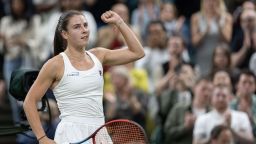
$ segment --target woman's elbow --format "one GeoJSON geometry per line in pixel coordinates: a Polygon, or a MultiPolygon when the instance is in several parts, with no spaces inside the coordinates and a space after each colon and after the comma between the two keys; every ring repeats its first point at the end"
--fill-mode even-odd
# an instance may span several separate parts
{"type": "Polygon", "coordinates": [[[31,103],[29,99],[27,98],[26,97],[23,103],[23,109],[26,110],[30,104],[31,103]]]}
{"type": "Polygon", "coordinates": [[[143,50],[139,57],[139,59],[143,58],[145,56],[145,52],[143,50]]]}
{"type": "Polygon", "coordinates": [[[36,101],[31,98],[27,96],[24,101],[23,103],[23,107],[26,112],[26,109],[30,109],[28,108],[34,103],[36,103],[36,101]]]}
{"type": "Polygon", "coordinates": [[[138,54],[138,59],[140,59],[144,57],[145,55],[145,53],[142,46],[140,49],[141,50],[138,54]]]}

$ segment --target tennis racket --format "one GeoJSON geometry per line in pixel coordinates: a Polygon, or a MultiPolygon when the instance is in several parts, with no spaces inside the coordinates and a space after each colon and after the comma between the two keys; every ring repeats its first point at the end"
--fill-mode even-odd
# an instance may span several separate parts
{"type": "Polygon", "coordinates": [[[149,143],[145,132],[143,128],[140,125],[133,121],[125,119],[120,119],[116,120],[113,120],[108,122],[101,126],[92,134],[87,138],[79,142],[75,143],[70,143],[73,144],[80,144],[92,141],[93,144],[147,144],[149,143]]]}

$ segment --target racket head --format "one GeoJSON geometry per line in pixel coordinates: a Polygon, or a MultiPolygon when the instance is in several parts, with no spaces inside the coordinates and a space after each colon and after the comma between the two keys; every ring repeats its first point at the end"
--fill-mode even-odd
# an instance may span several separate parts
{"type": "Polygon", "coordinates": [[[147,144],[149,143],[145,132],[143,128],[140,125],[133,121],[125,119],[116,119],[118,120],[113,120],[106,123],[100,127],[91,135],[87,138],[80,142],[73,144],[79,144],[89,141],[87,142],[92,141],[93,143],[94,144],[147,144]]]}

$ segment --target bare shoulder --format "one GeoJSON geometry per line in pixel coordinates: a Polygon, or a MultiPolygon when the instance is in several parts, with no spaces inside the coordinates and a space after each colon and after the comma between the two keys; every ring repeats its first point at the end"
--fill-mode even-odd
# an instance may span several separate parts
{"type": "Polygon", "coordinates": [[[47,75],[53,78],[54,79],[55,79],[59,76],[57,75],[60,75],[64,69],[64,64],[62,56],[58,55],[48,60],[43,66],[40,73],[44,73],[42,74],[47,75]]]}
{"type": "Polygon", "coordinates": [[[104,58],[106,54],[106,53],[110,50],[102,47],[97,47],[89,50],[89,51],[95,55],[101,62],[102,64],[104,59],[104,58]]]}

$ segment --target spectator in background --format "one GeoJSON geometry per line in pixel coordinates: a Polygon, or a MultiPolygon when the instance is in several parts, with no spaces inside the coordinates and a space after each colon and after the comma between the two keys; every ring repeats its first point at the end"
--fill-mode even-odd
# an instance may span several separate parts
{"type": "MultiPolygon", "coordinates": [[[[38,37],[37,37],[40,21],[40,17],[31,15],[29,7],[27,0],[10,0],[11,11],[11,15],[6,16],[1,19],[0,26],[0,35],[3,35],[0,39],[0,49],[4,49],[4,78],[6,82],[8,90],[12,71],[21,68],[30,68],[34,69],[38,68],[38,63],[37,58],[39,54],[38,51],[38,37]]],[[[9,96],[10,101],[12,109],[13,117],[14,122],[19,122],[20,118],[19,116],[18,107],[17,101],[11,96],[9,96]]]]}
{"type": "Polygon", "coordinates": [[[256,48],[256,31],[255,33],[256,27],[256,12],[253,10],[249,10],[251,9],[247,10],[244,10],[241,15],[241,27],[242,29],[234,36],[231,44],[232,52],[232,62],[234,66],[239,68],[240,69],[249,68],[249,62],[252,55],[255,52],[256,48]]]}
{"type": "Polygon", "coordinates": [[[134,88],[131,84],[131,78],[129,74],[129,72],[127,68],[123,66],[117,66],[112,68],[111,73],[111,77],[114,88],[114,91],[111,96],[109,95],[104,97],[106,101],[105,100],[106,109],[105,114],[106,112],[106,119],[108,120],[121,118],[128,119],[138,122],[139,124],[145,128],[145,124],[147,108],[147,99],[146,95],[137,89],[134,88]]]}
{"type": "Polygon", "coordinates": [[[230,90],[226,87],[222,87],[218,86],[214,88],[214,89],[211,100],[213,109],[209,112],[199,117],[196,121],[193,133],[193,144],[203,144],[207,143],[210,139],[210,135],[212,130],[215,126],[223,124],[231,128],[234,136],[235,142],[250,144],[254,143],[254,139],[253,137],[251,125],[248,117],[246,113],[238,111],[232,110],[228,107],[228,95],[230,95],[230,90]]]}
{"type": "Polygon", "coordinates": [[[229,105],[234,98],[235,98],[233,92],[233,87],[230,75],[227,71],[221,70],[217,71],[216,71],[213,76],[212,79],[214,87],[215,86],[224,86],[228,88],[230,90],[231,94],[229,96],[228,94],[228,99],[229,105]]]}
{"type": "Polygon", "coordinates": [[[159,5],[156,4],[156,0],[139,0],[138,8],[135,9],[132,14],[131,21],[132,25],[139,28],[140,30],[140,35],[142,38],[143,42],[145,41],[148,34],[146,29],[149,22],[154,20],[158,20],[160,11],[159,9],[159,5]]]}
{"type": "Polygon", "coordinates": [[[226,71],[231,79],[232,84],[234,84],[234,82],[237,77],[239,73],[239,69],[234,66],[232,62],[232,53],[231,53],[229,45],[226,43],[219,43],[214,50],[211,65],[211,71],[209,75],[212,79],[216,72],[221,71],[226,71]]]}
{"type": "MultiPolygon", "coordinates": [[[[155,95],[156,95],[157,103],[150,108],[158,106],[154,116],[154,119],[156,119],[156,127],[152,136],[153,141],[158,141],[158,143],[163,143],[163,128],[165,121],[166,123],[166,118],[168,114],[172,109],[175,104],[181,102],[186,104],[190,104],[192,100],[192,90],[194,86],[197,77],[194,69],[193,65],[188,63],[183,63],[180,68],[179,72],[175,72],[174,69],[169,69],[169,72],[157,83],[155,95]]],[[[208,86],[206,81],[206,83],[204,83],[206,87],[208,86]]]]}
{"type": "Polygon", "coordinates": [[[170,37],[176,34],[180,34],[184,37],[186,37],[186,42],[188,42],[188,38],[189,36],[185,34],[183,28],[184,30],[183,24],[185,20],[184,16],[178,17],[177,12],[177,10],[174,4],[173,3],[165,2],[160,5],[160,19],[164,24],[167,30],[167,36],[170,37]]]}
{"type": "Polygon", "coordinates": [[[235,110],[241,111],[247,113],[248,116],[251,123],[254,136],[256,139],[256,97],[255,93],[256,85],[256,80],[255,76],[251,71],[245,70],[243,71],[242,71],[239,77],[236,88],[236,99],[235,99],[231,102],[230,107],[235,110]]]}
{"type": "MultiPolygon", "coordinates": [[[[181,68],[179,72],[176,72],[172,70],[170,70],[166,76],[161,79],[157,85],[157,95],[159,100],[159,104],[160,108],[159,111],[163,124],[165,121],[166,117],[168,113],[176,103],[182,102],[183,103],[190,104],[192,100],[192,90],[196,81],[195,76],[196,78],[196,75],[193,66],[185,63],[181,65],[181,68]]],[[[208,81],[204,83],[207,88],[208,86],[208,81]]]]}
{"type": "Polygon", "coordinates": [[[184,17],[185,19],[183,26],[182,34],[183,32],[184,34],[184,38],[187,43],[187,47],[191,58],[191,60],[194,64],[195,60],[194,59],[195,51],[191,43],[191,36],[194,36],[191,33],[191,18],[192,14],[193,14],[199,11],[200,9],[200,4],[202,0],[167,0],[162,0],[160,1],[166,2],[170,2],[174,4],[176,6],[177,10],[177,16],[180,17],[184,17]]]}
{"type": "Polygon", "coordinates": [[[164,129],[165,143],[168,144],[191,144],[191,143],[193,139],[193,129],[195,121],[199,116],[209,111],[209,100],[211,95],[212,89],[212,85],[211,85],[209,80],[207,79],[201,78],[203,79],[198,80],[193,90],[194,90],[194,97],[192,102],[190,103],[186,103],[180,102],[176,103],[172,109],[168,112],[167,118],[164,124],[164,129]]]}
{"type": "Polygon", "coordinates": [[[241,6],[238,6],[234,12],[233,13],[233,29],[232,38],[238,33],[240,33],[241,29],[241,24],[240,26],[241,20],[241,13],[245,10],[255,10],[255,5],[253,1],[247,0],[243,2],[241,6]]]}
{"type": "Polygon", "coordinates": [[[149,92],[152,93],[155,91],[155,85],[157,81],[161,78],[162,74],[161,64],[167,61],[169,56],[166,47],[167,36],[166,35],[166,30],[162,22],[157,20],[157,21],[150,21],[147,27],[147,41],[146,45],[144,48],[145,53],[145,57],[135,62],[135,67],[138,68],[142,68],[146,70],[148,74],[149,80],[149,92]]]}
{"type": "Polygon", "coordinates": [[[221,42],[230,42],[231,38],[232,28],[232,18],[231,16],[226,10],[225,4],[224,4],[223,0],[202,0],[201,3],[201,8],[200,12],[195,13],[192,17],[191,30],[192,38],[191,36],[192,43],[195,48],[196,52],[195,55],[195,62],[199,67],[199,68],[201,75],[208,75],[210,72],[212,55],[215,47],[221,42]]]}
{"type": "MultiPolygon", "coordinates": [[[[106,47],[110,49],[118,49],[124,46],[126,44],[123,42],[123,38],[120,33],[114,26],[108,25],[105,26],[101,27],[98,32],[98,36],[96,45],[100,47],[106,47]]],[[[129,8],[128,10],[127,6],[122,3],[116,3],[118,4],[114,4],[111,9],[115,12],[121,16],[126,24],[130,25],[129,12],[129,8]]],[[[132,28],[138,36],[139,38],[139,30],[134,27],[132,27],[132,28]]]]}
{"type": "Polygon", "coordinates": [[[216,72],[220,70],[224,70],[230,72],[234,69],[231,70],[232,66],[231,58],[231,54],[230,49],[228,44],[224,43],[221,43],[217,45],[216,48],[214,48],[211,65],[212,66],[211,69],[210,76],[212,77],[215,73],[216,72]]]}
{"type": "Polygon", "coordinates": [[[174,68],[176,71],[181,64],[185,62],[189,63],[190,62],[190,58],[188,52],[186,48],[186,45],[184,40],[182,36],[176,34],[168,38],[167,43],[167,48],[169,56],[169,60],[165,62],[162,64],[163,72],[164,76],[169,70],[169,68],[174,68]]]}
{"type": "Polygon", "coordinates": [[[233,144],[234,138],[233,140],[232,130],[227,126],[223,125],[219,125],[215,127],[214,127],[212,131],[211,132],[211,138],[209,144],[233,144]]]}
{"type": "Polygon", "coordinates": [[[37,60],[39,64],[39,67],[41,67],[45,61],[49,59],[52,55],[53,51],[52,48],[52,44],[53,40],[50,38],[54,38],[48,34],[52,34],[54,30],[53,31],[49,31],[51,30],[51,26],[48,25],[51,15],[56,12],[58,8],[57,8],[59,0],[33,0],[37,14],[39,15],[41,20],[40,25],[40,29],[39,29],[37,34],[39,41],[38,47],[38,51],[39,55],[38,54],[37,60]]]}

